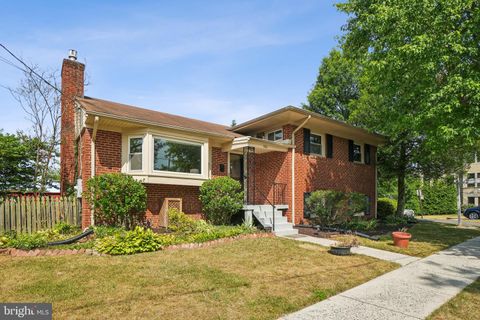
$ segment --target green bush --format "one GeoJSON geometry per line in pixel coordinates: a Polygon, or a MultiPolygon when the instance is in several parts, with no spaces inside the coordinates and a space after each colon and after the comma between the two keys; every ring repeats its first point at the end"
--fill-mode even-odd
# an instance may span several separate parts
{"type": "Polygon", "coordinates": [[[238,181],[229,177],[219,177],[217,178],[205,181],[200,188],[200,196],[199,198],[202,204],[203,212],[208,222],[217,225],[230,224],[232,216],[242,209],[243,205],[243,193],[241,185],[238,181]]]}
{"type": "Polygon", "coordinates": [[[385,218],[385,224],[388,226],[401,226],[405,225],[409,222],[409,218],[404,216],[390,215],[386,217],[385,218]]]}
{"type": "Polygon", "coordinates": [[[47,236],[43,233],[38,232],[31,234],[17,234],[14,238],[10,238],[6,243],[6,247],[10,247],[19,249],[28,250],[34,249],[36,248],[45,247],[48,241],[47,236]]]}
{"type": "Polygon", "coordinates": [[[143,222],[145,216],[147,195],[144,185],[130,176],[119,173],[104,174],[90,178],[87,182],[87,189],[83,194],[88,203],[95,208],[94,212],[96,224],[104,224],[112,226],[123,226],[127,229],[131,229],[135,226],[143,222]]]}
{"type": "Polygon", "coordinates": [[[136,253],[157,251],[161,249],[162,244],[157,234],[155,234],[152,230],[137,226],[134,230],[127,231],[99,239],[95,241],[95,249],[100,252],[115,255],[127,255],[136,253]]]}
{"type": "Polygon", "coordinates": [[[120,233],[124,232],[126,230],[122,227],[107,226],[101,225],[97,225],[92,227],[94,232],[95,238],[104,238],[109,236],[113,236],[120,233]]]}
{"type": "Polygon", "coordinates": [[[379,198],[377,202],[377,218],[383,220],[388,216],[391,216],[396,214],[397,204],[396,200],[388,198],[379,198]]]}
{"type": "MultiPolygon", "coordinates": [[[[255,232],[256,228],[245,225],[235,226],[216,226],[209,224],[202,220],[194,220],[196,228],[179,228],[176,233],[166,234],[156,234],[151,230],[140,227],[136,227],[133,231],[124,231],[120,232],[116,228],[116,232],[112,235],[99,238],[95,241],[95,249],[100,252],[115,255],[125,255],[144,252],[156,251],[166,246],[184,243],[198,243],[255,232]]],[[[181,216],[186,214],[177,211],[172,214],[180,220],[185,221],[191,218],[181,216]]]]}
{"type": "Polygon", "coordinates": [[[193,219],[177,209],[169,209],[167,215],[168,213],[168,227],[171,231],[179,233],[190,233],[196,231],[198,224],[198,220],[193,219]]]}
{"type": "Polygon", "coordinates": [[[347,222],[346,228],[351,230],[358,231],[369,231],[374,230],[377,226],[377,220],[371,219],[373,220],[366,220],[358,218],[354,219],[348,223],[347,222]]]}
{"type": "Polygon", "coordinates": [[[313,192],[312,192],[306,201],[306,208],[310,215],[310,219],[313,223],[328,226],[345,224],[352,220],[355,214],[366,210],[366,199],[365,195],[357,193],[348,193],[332,190],[318,190],[313,192]]]}
{"type": "Polygon", "coordinates": [[[422,208],[421,213],[426,215],[433,214],[453,214],[457,212],[457,199],[456,190],[454,182],[450,179],[446,178],[447,179],[441,179],[430,181],[425,181],[422,190],[424,198],[422,202],[422,208]]]}
{"type": "Polygon", "coordinates": [[[68,224],[68,223],[61,221],[55,225],[53,229],[56,232],[63,235],[70,235],[74,233],[76,233],[80,231],[80,228],[76,226],[68,224]]]}

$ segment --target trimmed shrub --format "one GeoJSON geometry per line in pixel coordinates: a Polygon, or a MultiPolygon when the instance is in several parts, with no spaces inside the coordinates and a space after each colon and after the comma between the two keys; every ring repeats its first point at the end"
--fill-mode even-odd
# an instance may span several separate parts
{"type": "Polygon", "coordinates": [[[388,216],[395,215],[397,207],[397,203],[396,200],[388,198],[379,198],[377,202],[377,218],[383,220],[388,216]]]}
{"type": "Polygon", "coordinates": [[[195,220],[177,209],[168,209],[168,228],[172,231],[178,233],[190,233],[196,231],[199,222],[195,220]]]}
{"type": "Polygon", "coordinates": [[[132,177],[121,173],[109,173],[90,178],[87,182],[87,189],[83,195],[90,205],[94,207],[95,220],[97,224],[103,224],[113,226],[123,226],[127,229],[131,229],[135,226],[143,222],[145,216],[147,195],[145,188],[141,182],[137,181],[132,177]]]}
{"type": "Polygon", "coordinates": [[[199,198],[202,204],[203,212],[207,221],[215,225],[222,225],[229,224],[233,215],[237,213],[243,206],[243,193],[241,185],[237,180],[224,176],[205,181],[200,188],[200,196],[199,198]]]}
{"type": "Polygon", "coordinates": [[[433,214],[453,214],[457,212],[457,200],[456,189],[455,185],[451,179],[440,179],[432,181],[427,181],[424,183],[423,190],[424,199],[422,202],[422,208],[421,212],[426,215],[433,214]]]}
{"type": "Polygon", "coordinates": [[[366,200],[365,195],[357,193],[348,193],[332,190],[318,190],[313,192],[312,192],[306,201],[306,208],[310,214],[310,219],[313,223],[327,226],[345,224],[352,220],[355,214],[366,210],[366,200]]]}

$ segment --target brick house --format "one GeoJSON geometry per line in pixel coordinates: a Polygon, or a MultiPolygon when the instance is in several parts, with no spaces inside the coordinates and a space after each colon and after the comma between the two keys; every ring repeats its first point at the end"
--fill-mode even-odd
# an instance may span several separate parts
{"type": "MultiPolygon", "coordinates": [[[[365,195],[368,204],[365,216],[373,218],[376,214],[376,148],[384,142],[383,137],[315,113],[291,106],[285,107],[246,122],[230,127],[84,96],[84,65],[76,61],[76,52],[71,51],[70,58],[63,61],[62,72],[61,191],[65,192],[76,185],[80,195],[90,177],[109,172],[122,172],[133,176],[144,183],[148,192],[147,217],[155,227],[165,223],[164,210],[169,204],[180,205],[185,213],[200,216],[202,208],[198,198],[200,185],[208,179],[220,176],[230,176],[242,182],[245,193],[245,219],[256,218],[262,225],[273,227],[279,233],[295,233],[291,225],[300,223],[309,216],[304,209],[304,201],[311,191],[319,189],[330,189],[359,192],[365,195]]],[[[84,200],[82,206],[82,224],[85,228],[93,223],[91,209],[84,200]]]]}

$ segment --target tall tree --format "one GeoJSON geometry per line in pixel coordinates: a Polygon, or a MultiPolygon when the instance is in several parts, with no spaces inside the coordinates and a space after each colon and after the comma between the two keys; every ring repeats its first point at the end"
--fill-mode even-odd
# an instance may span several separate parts
{"type": "Polygon", "coordinates": [[[60,99],[61,97],[60,92],[50,85],[57,87],[59,86],[57,72],[53,71],[43,71],[37,65],[24,72],[24,77],[16,88],[7,88],[25,112],[32,125],[31,133],[36,153],[35,161],[34,186],[35,191],[45,192],[48,187],[54,185],[54,179],[58,170],[58,162],[60,138],[60,122],[61,116],[60,99]],[[46,83],[43,79],[46,79],[50,84],[46,83]]]}
{"type": "Polygon", "coordinates": [[[360,80],[361,96],[352,117],[372,130],[383,133],[389,137],[388,145],[382,152],[382,161],[398,178],[398,213],[403,212],[405,201],[405,178],[410,173],[420,172],[433,176],[460,170],[471,155],[475,143],[480,137],[478,122],[480,118],[480,2],[476,0],[453,1],[449,0],[413,0],[409,1],[399,0],[384,1],[380,0],[349,0],[337,6],[340,10],[348,14],[350,18],[344,28],[345,34],[342,40],[342,48],[346,56],[362,66],[360,80]]]}
{"type": "Polygon", "coordinates": [[[34,166],[35,156],[35,149],[31,140],[25,139],[25,135],[20,135],[4,134],[0,129],[0,195],[3,195],[9,192],[29,191],[34,188],[34,176],[35,170],[34,166]]]}
{"type": "Polygon", "coordinates": [[[344,56],[340,50],[333,49],[328,56],[323,59],[320,67],[318,76],[314,87],[308,96],[308,105],[305,105],[304,108],[327,116],[339,120],[348,121],[354,104],[359,99],[358,74],[357,67],[358,65],[344,56]]]}

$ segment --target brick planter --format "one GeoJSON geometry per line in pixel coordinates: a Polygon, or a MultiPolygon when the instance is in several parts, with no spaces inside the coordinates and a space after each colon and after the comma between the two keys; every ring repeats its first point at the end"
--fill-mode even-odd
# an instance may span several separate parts
{"type": "MultiPolygon", "coordinates": [[[[8,248],[4,249],[0,249],[0,254],[9,255],[15,257],[28,257],[51,256],[55,256],[76,255],[80,254],[100,256],[108,256],[108,254],[102,254],[93,249],[46,249],[24,250],[12,248],[8,248]]],[[[271,233],[254,233],[225,238],[199,243],[187,243],[175,245],[171,245],[163,248],[162,250],[166,250],[189,249],[210,247],[215,245],[233,242],[237,240],[245,239],[268,238],[275,236],[271,233]]]]}

